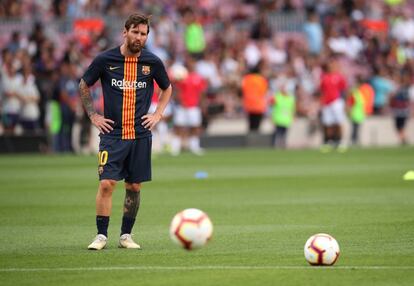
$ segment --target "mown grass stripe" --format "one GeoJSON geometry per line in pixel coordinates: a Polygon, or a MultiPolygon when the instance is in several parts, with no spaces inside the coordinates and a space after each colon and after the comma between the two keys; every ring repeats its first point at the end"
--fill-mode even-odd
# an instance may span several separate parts
{"type": "Polygon", "coordinates": [[[130,270],[153,271],[183,271],[206,270],[298,270],[306,269],[304,270],[414,270],[414,266],[376,266],[372,265],[348,266],[319,267],[305,266],[283,266],[279,265],[271,266],[242,266],[220,265],[206,265],[204,266],[122,266],[100,267],[85,267],[49,268],[1,268],[0,272],[58,272],[73,271],[77,272],[96,271],[115,271],[130,270]]]}

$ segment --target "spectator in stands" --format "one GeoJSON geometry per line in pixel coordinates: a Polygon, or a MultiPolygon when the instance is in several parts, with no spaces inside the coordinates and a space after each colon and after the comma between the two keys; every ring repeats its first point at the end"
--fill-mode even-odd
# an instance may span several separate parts
{"type": "Polygon", "coordinates": [[[410,11],[408,10],[402,10],[401,15],[394,20],[396,21],[393,21],[391,31],[391,35],[395,38],[401,43],[410,42],[414,42],[414,19],[413,19],[410,11]]]}
{"type": "Polygon", "coordinates": [[[61,108],[62,124],[60,134],[61,152],[73,152],[75,147],[77,152],[81,151],[78,148],[80,140],[78,133],[74,134],[72,133],[75,122],[79,117],[81,106],[80,98],[78,88],[78,79],[75,71],[76,67],[72,64],[68,62],[63,62],[61,66],[61,77],[59,81],[59,99],[61,108]],[[76,146],[73,146],[74,141],[76,146]]]}
{"type": "Polygon", "coordinates": [[[356,31],[351,27],[347,27],[346,33],[338,30],[338,28],[332,28],[329,38],[327,40],[328,46],[334,53],[338,54],[342,54],[346,56],[352,60],[356,60],[363,48],[363,44],[361,39],[356,35],[356,31]]]}
{"type": "Polygon", "coordinates": [[[185,26],[184,37],[186,49],[189,54],[196,58],[200,58],[203,54],[205,50],[206,46],[204,31],[202,24],[198,21],[196,13],[192,8],[189,7],[184,11],[183,15],[185,26]]]}
{"type": "Polygon", "coordinates": [[[233,117],[237,114],[240,109],[239,99],[238,95],[239,85],[241,79],[243,67],[243,63],[240,54],[233,50],[229,48],[223,51],[222,57],[220,65],[220,73],[223,79],[223,90],[222,88],[223,102],[224,116],[229,117],[233,117]]]}
{"type": "Polygon", "coordinates": [[[219,108],[222,110],[226,100],[223,98],[222,93],[223,82],[219,67],[220,61],[219,55],[213,51],[207,51],[201,58],[195,62],[195,69],[196,73],[203,77],[207,84],[205,92],[205,103],[209,105],[207,107],[203,106],[202,114],[203,116],[203,126],[207,127],[210,113],[214,113],[214,109],[219,108]]]}
{"type": "Polygon", "coordinates": [[[20,32],[16,31],[14,31],[11,35],[11,37],[8,44],[6,48],[13,54],[15,54],[21,47],[21,43],[20,32]]]}
{"type": "Polygon", "coordinates": [[[324,36],[322,27],[318,16],[313,9],[308,12],[307,19],[303,27],[303,30],[305,34],[308,46],[308,50],[310,54],[314,55],[318,55],[321,53],[323,46],[324,36]]]}
{"type": "MultiPolygon", "coordinates": [[[[295,80],[301,83],[296,93],[298,113],[314,122],[317,106],[312,98],[319,81],[320,59],[335,51],[341,55],[341,71],[347,82],[353,82],[355,75],[361,73],[371,76],[371,82],[375,91],[374,114],[389,115],[389,99],[395,89],[393,80],[400,71],[409,67],[413,70],[414,54],[413,17],[414,7],[412,1],[337,1],[201,1],[133,1],[7,1],[0,1],[0,16],[3,20],[0,49],[8,48],[16,54],[11,61],[18,75],[27,60],[21,57],[23,49],[30,56],[36,84],[39,91],[39,127],[46,131],[44,124],[45,108],[52,98],[57,79],[61,77],[60,70],[56,68],[64,59],[81,67],[93,56],[116,40],[110,24],[99,33],[90,35],[90,41],[96,45],[81,47],[73,41],[72,20],[79,16],[108,15],[104,20],[116,21],[118,17],[135,9],[146,11],[154,16],[154,50],[164,60],[183,59],[187,50],[199,60],[197,69],[208,81],[208,112],[222,113],[224,108],[225,115],[235,118],[242,115],[242,97],[236,95],[236,82],[239,89],[243,75],[263,60],[274,75],[291,65],[295,68],[295,80]],[[13,19],[9,23],[7,17],[23,19],[17,27],[13,19]],[[60,16],[76,17],[63,22],[59,21],[60,16]],[[31,25],[34,29],[27,35],[31,25]],[[372,72],[374,66],[379,68],[372,72]],[[307,66],[312,61],[312,67],[307,66]]],[[[7,83],[0,97],[6,102],[10,100],[6,95],[7,83]]],[[[7,116],[3,113],[9,127],[13,125],[13,117],[7,116]]],[[[10,61],[7,57],[1,63],[10,61]]],[[[267,74],[261,74],[270,79],[267,74]]]]}
{"type": "Polygon", "coordinates": [[[395,88],[395,84],[393,82],[389,77],[387,73],[387,69],[383,64],[378,67],[374,67],[374,71],[370,83],[374,90],[374,114],[381,115],[385,114],[386,108],[388,104],[389,100],[391,94],[395,88]]]}
{"type": "Polygon", "coordinates": [[[408,71],[404,71],[400,76],[400,84],[394,96],[391,97],[390,104],[391,109],[395,122],[395,128],[398,134],[399,144],[403,145],[407,144],[406,127],[406,123],[412,112],[412,106],[413,100],[410,96],[410,90],[412,90],[413,84],[412,74],[408,71]]]}
{"type": "Polygon", "coordinates": [[[194,68],[197,74],[201,76],[207,81],[208,87],[208,91],[207,92],[213,96],[217,94],[222,86],[222,78],[218,67],[219,63],[219,56],[212,51],[209,51],[201,56],[201,58],[194,63],[194,68]]]}
{"type": "Polygon", "coordinates": [[[30,134],[31,133],[38,131],[39,125],[40,110],[39,109],[39,101],[40,97],[39,92],[35,83],[35,78],[32,72],[31,66],[27,64],[23,67],[23,77],[22,84],[18,90],[19,97],[21,98],[22,104],[22,109],[20,115],[20,121],[24,131],[30,134]]]}
{"type": "Polygon", "coordinates": [[[36,78],[36,84],[39,90],[40,96],[39,106],[40,110],[40,122],[42,128],[45,121],[45,114],[46,106],[48,101],[53,98],[53,93],[55,88],[56,82],[60,75],[61,71],[57,68],[58,64],[55,55],[55,48],[53,43],[49,40],[45,39],[38,48],[38,57],[35,56],[33,66],[34,73],[36,78]]]}
{"type": "Polygon", "coordinates": [[[270,28],[268,24],[267,15],[264,10],[263,10],[259,12],[258,17],[254,23],[253,22],[250,38],[256,40],[268,39],[271,38],[272,33],[270,28]]]}
{"type": "Polygon", "coordinates": [[[3,64],[1,68],[1,75],[3,90],[3,100],[2,104],[3,120],[4,129],[7,134],[13,134],[19,131],[15,129],[19,122],[19,116],[21,109],[21,99],[18,92],[22,84],[23,79],[21,75],[17,71],[15,65],[13,61],[13,55],[9,50],[5,49],[2,52],[3,64]]]}
{"type": "Polygon", "coordinates": [[[30,34],[28,38],[28,48],[30,55],[34,57],[32,58],[35,60],[40,56],[40,52],[39,50],[46,38],[43,26],[40,22],[35,22],[34,25],[33,29],[30,34]]]}
{"type": "Polygon", "coordinates": [[[296,93],[296,116],[307,118],[307,141],[305,145],[309,145],[316,141],[319,136],[316,131],[319,131],[320,122],[319,118],[320,102],[315,96],[317,93],[319,87],[318,85],[321,74],[321,68],[317,57],[313,56],[307,56],[305,60],[303,68],[298,73],[297,79],[298,83],[296,93]]]}
{"type": "Polygon", "coordinates": [[[4,1],[0,1],[0,16],[5,16],[15,18],[21,18],[23,15],[23,11],[22,6],[24,1],[6,0],[2,0],[4,1]]]}
{"type": "Polygon", "coordinates": [[[248,69],[252,69],[258,66],[259,62],[261,61],[263,56],[262,55],[261,51],[257,42],[252,40],[249,40],[244,47],[244,57],[246,64],[246,68],[248,69]]]}

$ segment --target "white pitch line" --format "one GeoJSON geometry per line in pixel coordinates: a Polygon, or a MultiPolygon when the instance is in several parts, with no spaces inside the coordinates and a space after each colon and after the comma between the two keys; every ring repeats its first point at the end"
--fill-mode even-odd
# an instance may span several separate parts
{"type": "Polygon", "coordinates": [[[78,267],[56,268],[0,268],[0,272],[61,272],[104,271],[141,270],[142,271],[183,271],[206,270],[303,270],[369,270],[414,270],[414,266],[341,266],[323,267],[301,266],[245,266],[213,265],[208,265],[204,266],[124,266],[102,267],[78,267]]]}

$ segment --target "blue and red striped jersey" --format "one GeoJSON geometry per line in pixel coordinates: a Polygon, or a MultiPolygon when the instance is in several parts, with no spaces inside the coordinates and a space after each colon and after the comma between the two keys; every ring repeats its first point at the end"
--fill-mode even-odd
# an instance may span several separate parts
{"type": "Polygon", "coordinates": [[[165,67],[161,60],[155,55],[146,49],[142,49],[139,57],[124,57],[120,51],[120,45],[118,47],[105,51],[98,55],[92,62],[82,77],[88,86],[91,86],[100,79],[102,87],[104,100],[104,117],[114,121],[113,130],[109,133],[100,135],[125,139],[134,139],[138,137],[144,137],[151,136],[150,130],[144,128],[141,124],[141,117],[147,113],[151,103],[151,99],[154,89],[154,79],[161,89],[165,89],[169,87],[170,83],[165,67]]]}

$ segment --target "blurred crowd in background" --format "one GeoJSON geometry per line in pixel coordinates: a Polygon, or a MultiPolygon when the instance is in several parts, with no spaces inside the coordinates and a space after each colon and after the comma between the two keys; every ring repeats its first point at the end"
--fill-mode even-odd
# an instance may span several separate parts
{"type": "MultiPolygon", "coordinates": [[[[311,121],[318,121],[320,111],[321,85],[322,74],[331,72],[327,68],[334,60],[336,69],[346,80],[342,96],[348,98],[364,84],[372,88],[372,97],[365,102],[366,116],[388,115],[409,118],[414,97],[414,2],[401,0],[257,0],[177,0],[173,1],[103,0],[5,0],[0,2],[0,41],[1,55],[0,106],[1,122],[0,129],[2,134],[26,134],[47,133],[51,139],[50,150],[56,152],[79,152],[96,144],[79,98],[78,82],[86,68],[97,53],[120,44],[124,21],[131,12],[138,12],[153,15],[147,48],[159,56],[169,69],[174,83],[183,80],[183,74],[173,66],[186,66],[191,58],[192,70],[205,80],[206,86],[201,90],[199,103],[203,113],[203,128],[215,117],[238,118],[251,116],[249,126],[251,131],[257,130],[262,119],[276,111],[273,106],[281,93],[293,96],[295,104],[291,117],[307,117],[311,121]],[[246,105],[245,94],[258,90],[248,85],[260,77],[263,102],[251,101],[246,105]],[[246,78],[254,73],[258,78],[246,78]]],[[[102,112],[102,97],[100,88],[97,84],[92,91],[97,111],[102,112]]],[[[175,88],[175,100],[179,101],[180,88],[175,88]]],[[[401,143],[406,143],[403,130],[400,135],[401,143]]],[[[287,129],[292,120],[284,120],[287,129]]],[[[356,100],[345,100],[351,106],[356,100]]]]}

